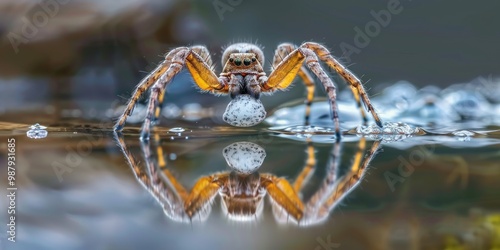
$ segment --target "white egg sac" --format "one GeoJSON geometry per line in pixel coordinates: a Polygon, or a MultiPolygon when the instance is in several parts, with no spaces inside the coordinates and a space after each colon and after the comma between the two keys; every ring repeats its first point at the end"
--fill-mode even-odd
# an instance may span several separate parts
{"type": "Polygon", "coordinates": [[[223,115],[223,120],[229,124],[233,126],[242,127],[249,127],[258,124],[264,120],[266,116],[266,112],[260,100],[255,99],[248,95],[238,95],[229,103],[223,115]]]}

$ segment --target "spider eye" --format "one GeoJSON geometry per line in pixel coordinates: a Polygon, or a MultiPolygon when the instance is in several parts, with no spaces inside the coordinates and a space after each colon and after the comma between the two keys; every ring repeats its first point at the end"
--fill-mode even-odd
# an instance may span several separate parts
{"type": "Polygon", "coordinates": [[[241,58],[240,60],[239,58],[234,61],[234,62],[236,66],[240,66],[242,63],[241,58]]]}
{"type": "Polygon", "coordinates": [[[252,60],[251,58],[252,62],[256,62],[256,58],[252,58],[252,60]]]}
{"type": "Polygon", "coordinates": [[[233,62],[234,60],[235,59],[231,58],[230,57],[229,62],[233,62]]]}
{"type": "Polygon", "coordinates": [[[247,58],[245,59],[244,60],[244,65],[249,66],[251,64],[251,60],[247,58]]]}

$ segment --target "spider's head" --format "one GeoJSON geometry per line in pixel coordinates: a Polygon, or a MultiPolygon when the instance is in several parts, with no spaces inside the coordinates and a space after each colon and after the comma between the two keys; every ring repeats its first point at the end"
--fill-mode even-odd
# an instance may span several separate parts
{"type": "Polygon", "coordinates": [[[262,66],[264,61],[264,56],[262,51],[258,46],[247,43],[238,43],[229,46],[225,50],[222,57],[223,73],[228,74],[230,78],[229,83],[229,94],[233,100],[229,103],[223,116],[223,120],[234,126],[241,127],[246,127],[253,126],[263,121],[266,115],[265,109],[259,99],[261,88],[256,76],[264,71],[262,66]]]}
{"type": "Polygon", "coordinates": [[[235,172],[232,172],[229,177],[228,182],[221,191],[222,205],[223,210],[230,219],[241,221],[246,221],[253,220],[261,214],[263,209],[263,198],[265,195],[265,189],[260,186],[260,175],[256,172],[249,175],[235,172]]]}
{"type": "Polygon", "coordinates": [[[249,68],[259,63],[262,68],[264,61],[264,56],[262,50],[257,46],[253,44],[245,43],[237,43],[229,46],[224,50],[222,58],[222,65],[225,67],[230,67],[231,69],[236,68],[249,68]]]}

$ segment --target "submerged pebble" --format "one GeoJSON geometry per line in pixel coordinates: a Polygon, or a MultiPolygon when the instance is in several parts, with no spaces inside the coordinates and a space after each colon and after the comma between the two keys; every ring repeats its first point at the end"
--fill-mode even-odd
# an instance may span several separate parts
{"type": "Polygon", "coordinates": [[[229,103],[223,115],[223,120],[227,123],[233,126],[240,127],[248,127],[253,126],[258,124],[264,120],[266,116],[266,112],[260,100],[255,99],[248,95],[238,95],[229,103]]]}

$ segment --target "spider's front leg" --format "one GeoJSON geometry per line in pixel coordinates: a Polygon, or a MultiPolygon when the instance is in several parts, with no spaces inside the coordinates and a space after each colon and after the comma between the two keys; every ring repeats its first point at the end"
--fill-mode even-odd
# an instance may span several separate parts
{"type": "MultiPolygon", "coordinates": [[[[297,74],[301,78],[303,82],[306,87],[307,94],[306,99],[305,121],[305,125],[309,125],[310,115],[312,102],[314,98],[315,86],[314,80],[307,70],[305,66],[301,66],[301,67],[297,74]]],[[[278,46],[275,52],[272,68],[273,70],[278,67],[279,64],[292,52],[296,49],[295,45],[288,43],[283,43],[278,46]]]]}
{"type": "MultiPolygon", "coordinates": [[[[365,113],[361,104],[360,99],[365,105],[379,127],[383,127],[381,120],[378,115],[373,106],[362,84],[360,79],[344,66],[335,58],[331,55],[330,51],[323,46],[317,43],[311,42],[307,42],[300,46],[301,50],[307,54],[313,53],[318,56],[314,58],[308,57],[312,60],[308,63],[306,58],[306,62],[308,66],[313,72],[316,71],[322,70],[318,63],[313,61],[315,58],[317,62],[317,58],[318,57],[329,66],[329,67],[333,69],[349,84],[354,96],[363,119],[366,124],[366,120],[367,121],[365,113]]],[[[316,76],[318,74],[315,72],[316,76]]]]}
{"type": "Polygon", "coordinates": [[[340,141],[341,136],[336,98],[336,88],[331,78],[327,75],[318,62],[318,58],[313,51],[300,47],[290,53],[276,66],[267,79],[267,81],[262,84],[262,91],[273,91],[276,89],[285,89],[290,86],[291,83],[300,70],[303,64],[306,63],[306,65],[319,79],[323,85],[327,93],[328,98],[331,105],[332,116],[335,128],[336,140],[340,141]]]}
{"type": "Polygon", "coordinates": [[[155,120],[157,120],[161,112],[161,107],[164,97],[166,85],[171,82],[172,78],[177,75],[186,65],[196,84],[204,91],[222,93],[227,93],[228,86],[226,77],[217,77],[211,68],[211,59],[208,50],[202,46],[194,46],[192,47],[182,47],[174,49],[168,53],[165,59],[155,70],[142,80],[136,88],[124,112],[120,117],[115,126],[115,131],[120,131],[122,130],[127,118],[131,113],[138,100],[143,93],[152,86],[147,110],[147,114],[141,130],[141,139],[145,140],[149,139],[150,130],[155,120]]]}

